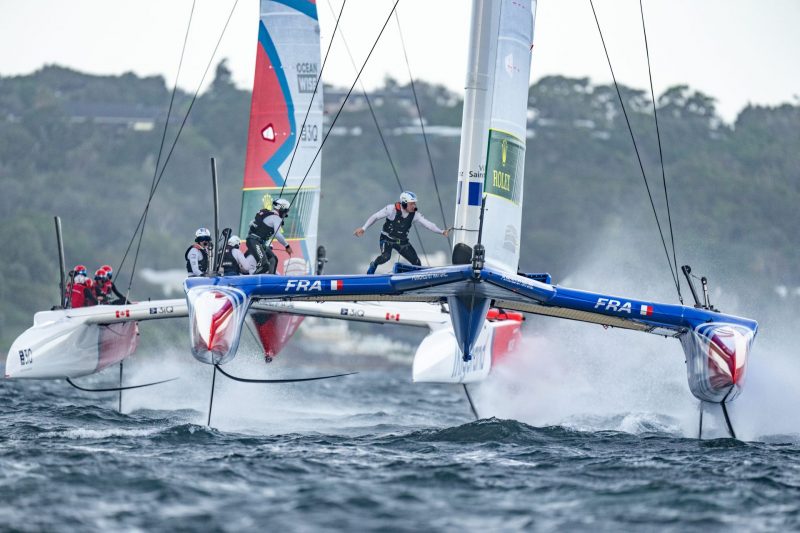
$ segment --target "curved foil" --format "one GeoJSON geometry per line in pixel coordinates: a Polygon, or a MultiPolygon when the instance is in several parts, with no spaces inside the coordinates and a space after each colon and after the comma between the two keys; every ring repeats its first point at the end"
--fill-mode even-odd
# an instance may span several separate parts
{"type": "Polygon", "coordinates": [[[189,307],[191,350],[194,357],[202,362],[210,364],[223,364],[233,359],[237,350],[243,324],[249,304],[246,294],[238,288],[223,286],[198,286],[187,291],[187,299],[189,307]]]}
{"type": "Polygon", "coordinates": [[[687,370],[690,389],[694,396],[703,401],[718,403],[724,401],[729,402],[739,395],[743,387],[748,354],[754,338],[754,332],[745,326],[714,322],[702,324],[679,337],[686,356],[687,370]]]}

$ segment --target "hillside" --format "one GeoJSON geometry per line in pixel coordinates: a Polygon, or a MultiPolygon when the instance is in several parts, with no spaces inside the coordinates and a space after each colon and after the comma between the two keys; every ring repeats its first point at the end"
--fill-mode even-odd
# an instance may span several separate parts
{"type": "MultiPolygon", "coordinates": [[[[0,266],[0,347],[29,325],[33,311],[50,307],[57,301],[57,261],[52,216],[63,217],[68,264],[119,265],[147,201],[171,90],[161,77],[93,76],[50,65],[28,76],[0,77],[0,240],[8,249],[0,266]]],[[[711,98],[684,86],[671,88],[657,99],[678,262],[688,262],[721,286],[740,286],[742,299],[773,293],[776,286],[789,287],[788,304],[796,308],[800,298],[790,291],[800,285],[800,253],[795,233],[800,221],[800,106],[747,107],[731,125],[718,118],[711,98]]],[[[531,87],[529,95],[530,129],[526,156],[525,217],[522,269],[550,272],[557,282],[572,276],[592,253],[618,254],[658,286],[645,289],[675,297],[664,254],[633,148],[613,87],[592,84],[589,80],[549,77],[531,87]],[[635,249],[634,260],[619,251],[635,249]]],[[[234,86],[223,61],[210,88],[196,102],[151,207],[137,268],[183,268],[183,253],[198,226],[212,226],[209,156],[217,157],[221,178],[222,224],[237,226],[250,94],[234,86]]],[[[395,198],[399,189],[363,96],[349,101],[322,153],[323,179],[320,243],[327,245],[331,272],[353,273],[377,253],[377,229],[358,241],[350,235],[371,213],[395,198]]],[[[443,224],[422,136],[415,133],[418,122],[409,87],[391,80],[370,96],[403,185],[420,195],[421,210],[439,225],[443,224]]],[[[440,87],[416,82],[448,227],[452,222],[461,114],[461,98],[440,87]]],[[[646,92],[622,88],[662,226],[668,227],[652,108],[646,92]]],[[[179,92],[170,124],[166,153],[192,96],[179,92]]],[[[159,296],[152,287],[135,278],[132,293],[136,299],[159,296]]],[[[423,236],[426,251],[446,250],[446,240],[429,233],[423,236]]],[[[325,110],[337,109],[343,91],[326,86],[325,110]]],[[[132,261],[129,257],[121,274],[121,287],[126,287],[132,261]]]]}

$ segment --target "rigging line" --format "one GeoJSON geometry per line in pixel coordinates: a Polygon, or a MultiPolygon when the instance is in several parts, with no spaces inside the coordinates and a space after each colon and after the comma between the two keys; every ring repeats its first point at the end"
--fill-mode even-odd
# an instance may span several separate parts
{"type": "MultiPolygon", "coordinates": [[[[444,211],[440,193],[427,137],[425,130],[423,118],[415,86],[414,78],[411,71],[400,23],[399,19],[399,15],[395,10],[395,18],[408,73],[422,133],[429,164],[438,201],[444,227],[448,227],[447,219],[444,211]]],[[[449,234],[447,235],[448,244],[452,247],[452,243],[449,234]]]]}
{"type": "MultiPolygon", "coordinates": [[[[335,25],[328,48],[325,55],[309,104],[306,110],[305,116],[300,131],[300,136],[295,144],[283,184],[278,196],[281,197],[289,179],[293,162],[301,141],[301,137],[303,132],[316,94],[321,80],[322,76],[336,33],[347,0],[344,0],[338,16],[335,25]]],[[[299,192],[299,187],[297,192],[295,198],[299,192]]]]}
{"type": "MultiPolygon", "coordinates": [[[[401,192],[405,191],[405,188],[401,182],[398,171],[391,155],[386,141],[376,115],[369,96],[363,84],[363,81],[359,80],[359,84],[371,115],[377,129],[380,140],[382,144],[397,183],[401,192]]],[[[430,266],[430,262],[428,254],[424,246],[418,227],[413,225],[414,231],[420,244],[420,247],[424,255],[427,265],[430,266]]],[[[357,71],[357,67],[349,47],[342,31],[339,34],[354,70],[357,71]]],[[[332,15],[334,12],[330,0],[327,3],[332,15]]]]}
{"type": "MultiPolygon", "coordinates": [[[[359,80],[360,76],[367,64],[384,31],[400,0],[396,0],[382,28],[374,42],[356,77],[341,104],[328,129],[305,174],[298,187],[298,191],[301,189],[323,147],[342,111],[347,101],[359,80]]],[[[297,194],[295,194],[290,206],[297,198],[297,194]]]]}
{"type": "MultiPolygon", "coordinates": [[[[173,142],[157,179],[149,197],[143,214],[137,227],[142,226],[142,232],[144,228],[142,224],[157,189],[159,185],[179,139],[189,117],[211,65],[237,5],[239,0],[236,0],[233,5],[223,28],[201,79],[193,96],[173,142]]],[[[137,249],[129,281],[128,291],[130,291],[135,271],[139,249],[137,249]]]]}
{"type": "MultiPolygon", "coordinates": [[[[178,82],[182,68],[182,64],[185,56],[185,52],[196,5],[196,0],[193,0],[190,16],[187,25],[175,81],[171,95],[163,130],[153,176],[151,182],[150,195],[153,194],[165,143],[166,135],[171,115],[178,86],[178,82]]],[[[149,210],[149,202],[148,202],[141,225],[141,229],[137,246],[137,256],[140,249],[149,210]]],[[[129,284],[126,293],[126,300],[129,296],[132,283],[129,278],[129,284]]],[[[125,256],[118,268],[121,270],[125,260],[125,256]]],[[[133,237],[135,239],[135,232],[133,237]]]]}
{"type": "Polygon", "coordinates": [[[678,287],[677,279],[673,267],[656,209],[638,148],[632,128],[613,69],[596,12],[592,0],[589,0],[607,60],[618,97],[628,129],[634,148],[643,179],[654,215],[665,253],[668,261],[668,265],[673,279],[673,283],[678,287]]]}
{"type": "MultiPolygon", "coordinates": [[[[158,155],[154,170],[154,174],[151,182],[150,193],[152,195],[159,168],[169,122],[177,89],[183,61],[194,12],[197,0],[193,0],[192,8],[186,30],[178,67],[175,80],[162,133],[162,137],[160,142],[158,155]]],[[[139,224],[133,234],[122,260],[116,269],[121,270],[134,239],[142,223],[142,219],[140,219],[139,224]]]]}
{"type": "MultiPolygon", "coordinates": [[[[674,233],[673,227],[665,174],[665,169],[659,123],[658,121],[656,101],[654,92],[648,42],[644,17],[642,0],[639,0],[645,48],[647,59],[651,98],[653,105],[653,109],[659,153],[659,157],[668,218],[669,230],[671,240],[673,264],[676,274],[678,271],[674,233]]],[[[683,301],[680,284],[680,277],[678,274],[677,279],[677,290],[680,303],[683,304],[683,301]]]]}

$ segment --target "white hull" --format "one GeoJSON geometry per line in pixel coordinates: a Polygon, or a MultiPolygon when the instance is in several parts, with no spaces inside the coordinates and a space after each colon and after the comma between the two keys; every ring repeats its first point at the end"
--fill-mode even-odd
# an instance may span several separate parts
{"type": "Polygon", "coordinates": [[[473,356],[470,361],[464,362],[452,326],[434,331],[423,340],[417,350],[413,361],[412,374],[414,382],[456,383],[472,383],[484,380],[496,363],[517,346],[521,333],[520,322],[515,320],[502,320],[498,321],[485,321],[473,351],[473,356]]]}
{"type": "Polygon", "coordinates": [[[138,338],[138,328],[135,322],[120,323],[105,325],[93,324],[69,318],[30,328],[17,338],[10,349],[6,363],[5,378],[26,379],[73,378],[91,374],[117,363],[135,351],[138,338]]]}
{"type": "Polygon", "coordinates": [[[137,321],[175,316],[186,316],[186,302],[182,299],[145,302],[121,306],[103,306],[40,312],[34,316],[34,325],[19,336],[12,345],[6,361],[5,378],[32,379],[73,378],[92,374],[123,360],[136,350],[138,339],[138,328],[137,321]]]}

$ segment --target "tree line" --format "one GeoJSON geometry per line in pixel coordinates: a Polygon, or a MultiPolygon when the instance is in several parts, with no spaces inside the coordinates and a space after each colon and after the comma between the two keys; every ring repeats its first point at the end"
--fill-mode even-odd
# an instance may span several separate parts
{"type": "MultiPolygon", "coordinates": [[[[5,346],[31,322],[32,313],[57,303],[58,266],[52,217],[59,214],[64,224],[68,266],[80,262],[92,269],[106,262],[118,268],[148,199],[171,90],[160,77],[88,75],[58,66],[48,66],[29,75],[0,78],[0,240],[8,249],[0,266],[0,345],[5,346]]],[[[664,195],[658,143],[649,93],[628,87],[620,87],[670,255],[670,221],[679,263],[690,262],[732,284],[743,282],[745,292],[769,290],[776,285],[800,286],[800,259],[795,232],[799,224],[800,106],[788,103],[777,107],[747,106],[730,125],[717,115],[712,97],[679,85],[656,98],[668,196],[664,195]]],[[[521,269],[551,272],[555,281],[566,279],[583,263],[589,250],[639,250],[637,260],[657,284],[671,285],[667,262],[633,145],[613,86],[593,84],[589,79],[551,76],[531,86],[529,94],[529,135],[526,152],[525,209],[521,269]]],[[[223,61],[210,88],[198,97],[151,205],[136,268],[184,268],[183,254],[198,226],[210,226],[212,204],[208,158],[214,155],[219,163],[222,225],[237,227],[251,92],[236,88],[223,61]]],[[[322,153],[323,176],[319,243],[328,246],[329,272],[356,273],[377,253],[377,229],[358,241],[349,234],[378,208],[395,200],[400,191],[373,117],[362,96],[349,101],[322,153]]],[[[441,226],[452,226],[459,145],[456,132],[461,122],[462,98],[442,87],[417,81],[416,88],[429,137],[433,176],[423,137],[413,130],[420,124],[409,86],[390,79],[369,97],[402,186],[419,194],[421,211],[441,226]],[[437,184],[446,217],[442,221],[436,194],[437,184]]],[[[162,165],[192,95],[178,91],[161,159],[162,165]]],[[[156,288],[134,278],[132,298],[159,297],[156,288]]],[[[425,251],[447,251],[444,239],[421,233],[425,251]]],[[[325,108],[337,109],[344,91],[325,86],[325,108]]],[[[135,242],[116,283],[127,289],[135,242]]]]}

